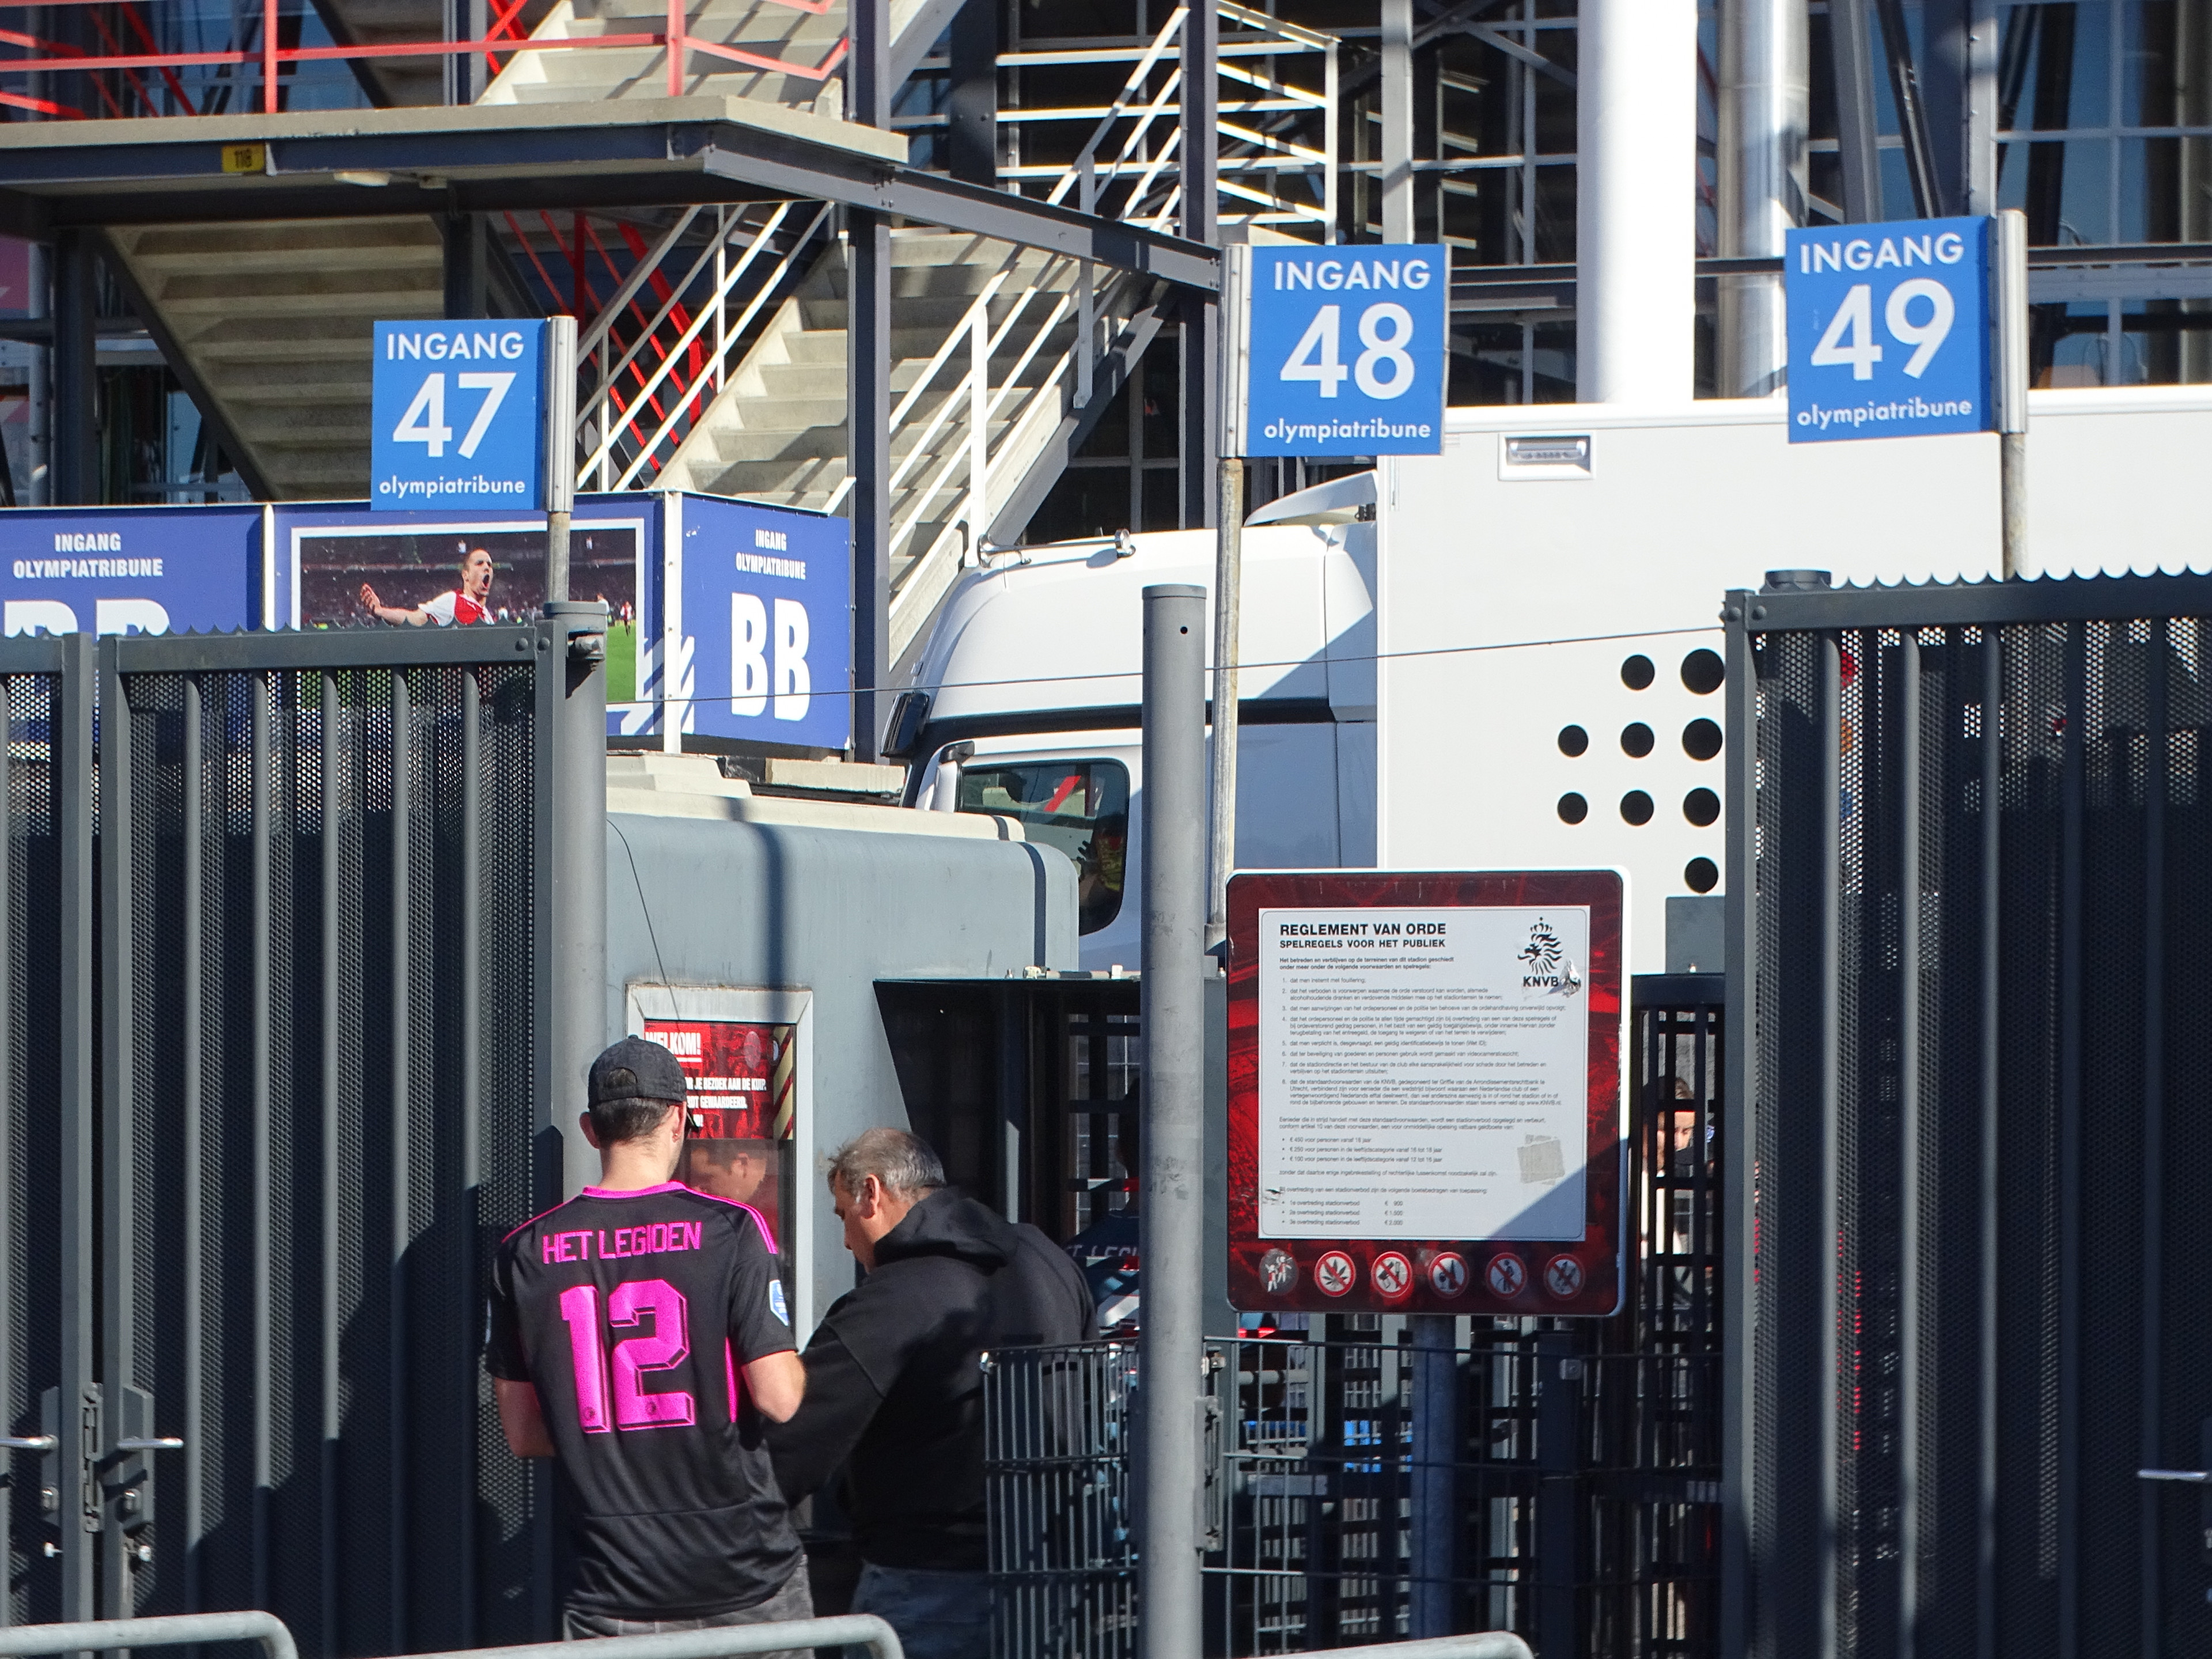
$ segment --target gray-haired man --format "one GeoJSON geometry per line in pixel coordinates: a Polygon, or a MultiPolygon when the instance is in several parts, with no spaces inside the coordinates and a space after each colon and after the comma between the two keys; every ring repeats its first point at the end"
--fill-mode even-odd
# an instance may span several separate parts
{"type": "Polygon", "coordinates": [[[1092,1300],[1074,1264],[1034,1226],[1011,1224],[986,1206],[945,1187],[941,1163],[926,1142],[902,1130],[878,1127],[856,1137],[832,1158],[829,1184],[848,1245],[867,1276],[832,1307],[805,1349],[805,1399],[797,1415],[769,1433],[778,1478],[793,1499],[816,1491],[843,1464],[842,1499],[864,1565],[853,1609],[882,1615],[897,1632],[908,1659],[984,1659],[988,1645],[981,1354],[986,1348],[1080,1341],[1097,1334],[1092,1300]]]}

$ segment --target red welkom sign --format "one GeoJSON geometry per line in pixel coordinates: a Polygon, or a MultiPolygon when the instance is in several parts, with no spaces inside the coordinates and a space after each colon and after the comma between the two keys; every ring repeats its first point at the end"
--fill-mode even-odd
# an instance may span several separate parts
{"type": "Polygon", "coordinates": [[[1616,1311],[1623,1291],[1626,982],[1624,880],[1617,871],[1425,872],[1323,871],[1239,873],[1229,885],[1229,1298],[1251,1311],[1602,1316],[1616,1311]]]}

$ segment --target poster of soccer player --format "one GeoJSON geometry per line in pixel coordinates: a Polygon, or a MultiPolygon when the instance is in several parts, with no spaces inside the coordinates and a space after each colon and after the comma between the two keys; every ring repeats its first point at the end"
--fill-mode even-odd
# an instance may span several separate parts
{"type": "MultiPolygon", "coordinates": [[[[356,509],[341,513],[287,514],[292,562],[293,626],[310,629],[356,626],[440,626],[520,620],[537,613],[544,598],[544,521],[496,515],[374,514],[356,509]]],[[[635,499],[621,503],[621,516],[605,517],[580,503],[572,534],[570,595],[578,599],[600,599],[609,606],[606,698],[611,708],[635,702],[639,681],[638,612],[642,561],[656,555],[648,515],[635,499]]]]}

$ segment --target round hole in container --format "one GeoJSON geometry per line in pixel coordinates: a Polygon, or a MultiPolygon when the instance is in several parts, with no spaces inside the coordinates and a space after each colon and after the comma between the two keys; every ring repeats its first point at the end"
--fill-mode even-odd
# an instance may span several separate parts
{"type": "Polygon", "coordinates": [[[1717,756],[1723,747],[1723,738],[1721,727],[1712,720],[1700,718],[1686,724],[1682,735],[1682,745],[1686,756],[1696,761],[1709,761],[1717,756]]]}
{"type": "Polygon", "coordinates": [[[1680,667],[1680,678],[1685,687],[1694,695],[1702,696],[1709,695],[1721,686],[1724,680],[1725,671],[1723,659],[1711,649],[1700,648],[1686,654],[1680,667]]]}
{"type": "Polygon", "coordinates": [[[1654,813],[1654,803],[1650,794],[1641,790],[1631,790],[1621,798],[1620,810],[1622,818],[1632,826],[1641,826],[1650,822],[1654,813]]]}
{"type": "Polygon", "coordinates": [[[1558,746],[1561,753],[1569,757],[1577,757],[1585,753],[1589,746],[1589,737],[1584,728],[1578,725],[1571,724],[1562,727],[1558,735],[1558,746]]]}
{"type": "Polygon", "coordinates": [[[1709,893],[1718,883],[1718,872],[1716,864],[1710,859],[1700,857],[1688,861],[1684,869],[1684,882],[1692,891],[1699,894],[1709,893]]]}
{"type": "Polygon", "coordinates": [[[1690,823],[1700,828],[1711,826],[1719,817],[1721,804],[1717,794],[1711,789],[1700,787],[1689,791],[1683,799],[1683,814],[1690,823]]]}
{"type": "Polygon", "coordinates": [[[1623,728],[1620,737],[1620,744],[1625,754],[1632,758],[1643,758],[1651,752],[1655,745],[1655,738],[1650,727],[1643,722],[1632,722],[1623,728]]]}
{"type": "Polygon", "coordinates": [[[1589,809],[1586,799],[1579,793],[1569,792],[1560,797],[1557,804],[1557,814],[1564,823],[1571,825],[1581,823],[1587,817],[1589,809]]]}
{"type": "Polygon", "coordinates": [[[1656,677],[1656,671],[1650,659],[1640,653],[1629,655],[1622,663],[1620,672],[1623,684],[1630,690],[1639,691],[1650,686],[1656,677]]]}

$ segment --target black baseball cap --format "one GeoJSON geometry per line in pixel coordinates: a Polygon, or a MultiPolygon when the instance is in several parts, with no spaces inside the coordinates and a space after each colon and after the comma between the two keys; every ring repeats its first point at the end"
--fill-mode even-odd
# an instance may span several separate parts
{"type": "Polygon", "coordinates": [[[640,1036],[630,1035],[605,1048],[592,1064],[588,1076],[587,1099],[594,1106],[633,1099],[674,1103],[686,1099],[687,1091],[684,1073],[674,1054],[665,1046],[640,1036]]]}

